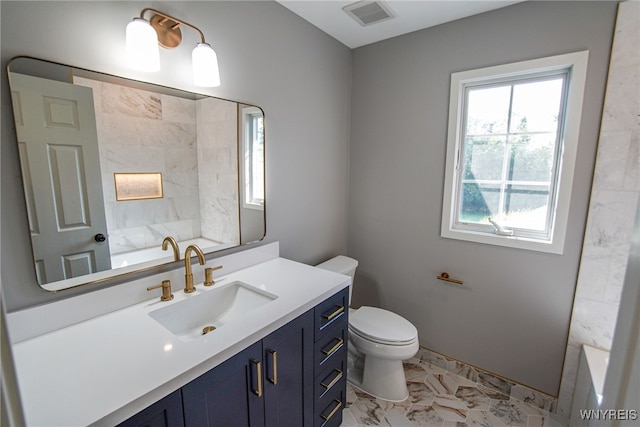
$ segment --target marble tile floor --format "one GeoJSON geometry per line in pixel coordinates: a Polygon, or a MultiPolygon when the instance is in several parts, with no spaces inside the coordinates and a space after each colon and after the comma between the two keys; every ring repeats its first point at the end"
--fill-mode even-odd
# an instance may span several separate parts
{"type": "Polygon", "coordinates": [[[486,386],[457,375],[415,358],[404,364],[410,395],[407,400],[397,403],[389,402],[377,399],[347,384],[347,402],[343,414],[342,427],[380,426],[385,427],[412,427],[416,426],[435,427],[565,427],[565,423],[558,417],[486,386]]]}

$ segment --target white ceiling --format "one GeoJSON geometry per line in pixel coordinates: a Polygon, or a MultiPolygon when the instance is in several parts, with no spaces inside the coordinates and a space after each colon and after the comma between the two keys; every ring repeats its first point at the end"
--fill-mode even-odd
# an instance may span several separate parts
{"type": "Polygon", "coordinates": [[[393,18],[366,26],[362,26],[341,9],[358,0],[276,0],[282,5],[312,24],[352,49],[386,39],[473,15],[500,8],[523,1],[519,0],[506,1],[498,0],[383,0],[396,16],[393,18]]]}

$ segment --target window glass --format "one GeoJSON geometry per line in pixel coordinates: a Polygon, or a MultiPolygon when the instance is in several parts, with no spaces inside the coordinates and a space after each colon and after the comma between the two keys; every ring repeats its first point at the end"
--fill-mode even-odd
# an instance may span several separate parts
{"type": "Polygon", "coordinates": [[[569,54],[452,74],[446,173],[443,212],[442,233],[444,237],[561,253],[564,242],[575,160],[588,52],[569,54]]]}
{"type": "Polygon", "coordinates": [[[246,107],[243,110],[244,134],[243,167],[244,183],[243,189],[244,197],[244,206],[249,208],[262,209],[264,203],[264,119],[262,111],[256,107],[246,107]]]}
{"type": "Polygon", "coordinates": [[[486,224],[490,232],[494,227],[489,223],[490,218],[501,225],[540,233],[547,236],[550,224],[547,220],[552,199],[550,193],[554,179],[554,159],[559,143],[559,121],[564,90],[565,72],[544,77],[540,80],[533,80],[528,76],[502,83],[494,82],[489,86],[470,86],[466,88],[466,95],[463,155],[460,206],[457,220],[461,223],[486,224]]]}

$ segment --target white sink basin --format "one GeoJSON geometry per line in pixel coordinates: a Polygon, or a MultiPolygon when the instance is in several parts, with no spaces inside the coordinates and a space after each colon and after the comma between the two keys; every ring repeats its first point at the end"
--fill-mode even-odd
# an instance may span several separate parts
{"type": "Polygon", "coordinates": [[[191,296],[187,299],[150,312],[149,316],[184,341],[190,341],[203,336],[205,327],[210,330],[209,334],[215,334],[215,330],[234,321],[241,320],[248,314],[260,307],[276,299],[277,296],[241,282],[232,282],[196,295],[191,296]]]}

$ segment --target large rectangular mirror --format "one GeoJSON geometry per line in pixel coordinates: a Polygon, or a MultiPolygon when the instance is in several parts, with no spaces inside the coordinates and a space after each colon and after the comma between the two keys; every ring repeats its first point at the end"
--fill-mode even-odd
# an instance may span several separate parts
{"type": "Polygon", "coordinates": [[[170,235],[178,243],[180,255],[189,244],[196,243],[207,253],[261,240],[265,235],[264,186],[264,113],[258,106],[201,95],[32,58],[18,57],[9,62],[8,71],[30,231],[25,229],[25,239],[31,238],[36,276],[41,287],[53,291],[106,280],[114,276],[152,268],[175,261],[172,248],[162,249],[164,239],[170,235]]]}

